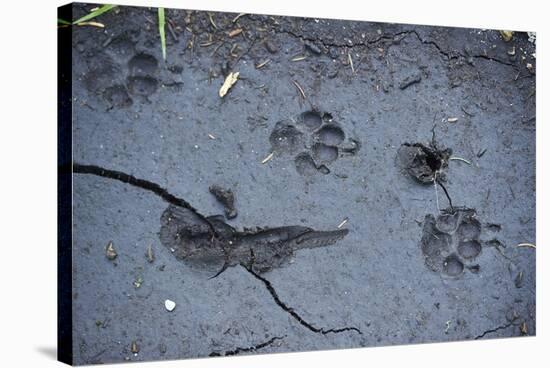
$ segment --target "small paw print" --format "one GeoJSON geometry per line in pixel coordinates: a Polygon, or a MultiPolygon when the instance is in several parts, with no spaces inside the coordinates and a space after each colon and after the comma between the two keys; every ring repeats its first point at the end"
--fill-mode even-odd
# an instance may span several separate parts
{"type": "Polygon", "coordinates": [[[355,154],[360,148],[359,141],[352,139],[346,140],[346,134],[339,124],[334,122],[331,114],[314,110],[310,110],[303,113],[291,120],[280,121],[275,126],[269,138],[273,152],[282,155],[286,154],[295,155],[294,161],[297,172],[304,176],[311,176],[319,173],[324,174],[330,174],[329,165],[333,164],[342,154],[355,154]]]}
{"type": "Polygon", "coordinates": [[[474,263],[475,259],[482,253],[482,243],[480,239],[482,228],[481,224],[477,217],[475,209],[464,208],[444,210],[437,218],[430,214],[426,215],[424,223],[420,245],[427,267],[433,271],[452,277],[457,277],[463,274],[465,268],[475,273],[479,272],[480,266],[474,263]]]}

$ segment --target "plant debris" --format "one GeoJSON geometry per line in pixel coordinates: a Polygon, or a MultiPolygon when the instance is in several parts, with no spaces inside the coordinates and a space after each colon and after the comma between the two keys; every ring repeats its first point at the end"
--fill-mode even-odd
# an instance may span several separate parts
{"type": "Polygon", "coordinates": [[[264,164],[271,160],[273,158],[274,154],[274,152],[272,152],[261,161],[262,164],[264,164]]]}
{"type": "Polygon", "coordinates": [[[239,13],[234,19],[233,17],[232,23],[234,23],[241,17],[247,14],[245,13],[239,13]]]}
{"type": "Polygon", "coordinates": [[[242,33],[242,28],[237,28],[233,30],[229,32],[228,31],[228,36],[231,38],[236,36],[242,33]]]}
{"type": "Polygon", "coordinates": [[[106,255],[107,259],[111,260],[111,261],[116,259],[118,254],[117,253],[115,249],[112,241],[109,241],[109,242],[106,247],[106,255]]]}
{"type": "Polygon", "coordinates": [[[303,55],[299,55],[301,56],[297,56],[291,59],[292,63],[293,62],[301,61],[307,59],[307,56],[303,55]]]}
{"type": "Polygon", "coordinates": [[[347,217],[345,218],[344,218],[342,222],[337,226],[338,229],[342,228],[348,221],[350,219],[347,217]]]}
{"type": "Polygon", "coordinates": [[[259,69],[268,64],[268,63],[272,60],[268,59],[259,64],[255,66],[257,70],[258,69],[259,69]]]}
{"type": "Polygon", "coordinates": [[[527,335],[528,333],[528,327],[526,322],[524,320],[520,326],[520,333],[523,335],[527,335]]]}
{"type": "Polygon", "coordinates": [[[134,341],[136,340],[132,341],[131,346],[131,352],[134,354],[138,354],[140,350],[140,348],[136,341],[134,341]]]}
{"type": "Polygon", "coordinates": [[[136,289],[140,288],[143,282],[143,280],[141,276],[137,276],[133,283],[133,284],[136,289]]]}
{"type": "Polygon", "coordinates": [[[507,42],[511,41],[514,32],[505,30],[501,30],[500,32],[502,39],[506,42],[507,42]]]}
{"type": "Polygon", "coordinates": [[[449,158],[449,162],[451,160],[461,161],[469,165],[471,165],[473,164],[469,161],[463,158],[455,156],[453,156],[449,158]]]}
{"type": "Polygon", "coordinates": [[[237,81],[239,76],[239,72],[232,72],[227,75],[227,76],[222,86],[219,91],[219,96],[222,98],[226,95],[229,90],[237,81]]]}
{"type": "Polygon", "coordinates": [[[146,258],[149,263],[153,263],[155,259],[154,253],[153,250],[152,244],[151,242],[147,248],[146,253],[146,258]]]}
{"type": "Polygon", "coordinates": [[[353,74],[355,74],[355,71],[353,61],[351,55],[351,53],[348,53],[348,58],[349,64],[351,68],[353,74]]]}
{"type": "Polygon", "coordinates": [[[536,249],[536,246],[534,244],[528,243],[521,243],[516,246],[518,247],[527,247],[531,248],[536,249]]]}
{"type": "Polygon", "coordinates": [[[92,21],[88,21],[90,22],[81,22],[75,25],[82,26],[92,26],[100,28],[105,28],[105,25],[103,23],[92,21]]]}
{"type": "Polygon", "coordinates": [[[303,89],[302,88],[298,83],[299,82],[297,82],[293,80],[294,81],[292,81],[297,88],[300,93],[301,97],[305,100],[306,100],[306,96],[303,89]]]}

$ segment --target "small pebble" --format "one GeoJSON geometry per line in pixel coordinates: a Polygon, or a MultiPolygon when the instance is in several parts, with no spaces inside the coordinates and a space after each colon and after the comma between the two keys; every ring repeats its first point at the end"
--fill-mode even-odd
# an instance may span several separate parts
{"type": "Polygon", "coordinates": [[[166,300],[165,301],[165,306],[167,310],[171,312],[172,311],[175,309],[176,305],[177,304],[173,301],[168,299],[166,300]]]}

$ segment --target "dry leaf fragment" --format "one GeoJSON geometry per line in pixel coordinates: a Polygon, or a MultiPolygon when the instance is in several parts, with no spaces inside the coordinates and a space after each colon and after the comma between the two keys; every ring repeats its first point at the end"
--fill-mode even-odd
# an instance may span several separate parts
{"type": "Polygon", "coordinates": [[[241,32],[242,34],[242,28],[237,28],[233,30],[229,32],[228,31],[228,36],[232,38],[233,37],[234,37],[240,34],[241,32]]]}
{"type": "Polygon", "coordinates": [[[219,96],[222,98],[226,95],[230,88],[237,82],[239,74],[239,72],[231,72],[226,78],[224,82],[219,91],[219,96]]]}
{"type": "Polygon", "coordinates": [[[106,256],[109,260],[113,261],[112,260],[116,259],[117,255],[117,253],[114,248],[113,242],[111,241],[110,240],[106,247],[106,256]]]}
{"type": "Polygon", "coordinates": [[[509,42],[511,40],[513,36],[513,32],[511,31],[501,30],[500,33],[502,37],[505,42],[509,42]]]}
{"type": "Polygon", "coordinates": [[[133,284],[136,289],[140,288],[143,282],[143,280],[141,276],[139,276],[134,280],[133,284]]]}
{"type": "Polygon", "coordinates": [[[133,341],[131,345],[131,351],[133,354],[137,354],[140,350],[140,348],[136,341],[133,341]]]}
{"type": "Polygon", "coordinates": [[[520,326],[520,333],[523,335],[527,335],[528,333],[528,327],[526,322],[523,322],[520,326]]]}

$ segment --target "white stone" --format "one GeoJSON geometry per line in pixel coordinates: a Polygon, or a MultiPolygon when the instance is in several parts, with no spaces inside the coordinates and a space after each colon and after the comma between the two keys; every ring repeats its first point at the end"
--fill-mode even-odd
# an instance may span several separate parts
{"type": "Polygon", "coordinates": [[[165,306],[167,310],[171,312],[172,311],[175,309],[176,305],[177,304],[173,301],[168,299],[166,300],[165,301],[165,306]]]}

